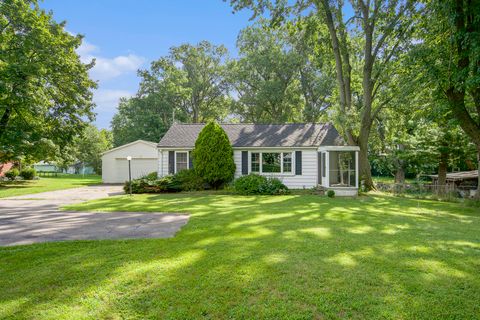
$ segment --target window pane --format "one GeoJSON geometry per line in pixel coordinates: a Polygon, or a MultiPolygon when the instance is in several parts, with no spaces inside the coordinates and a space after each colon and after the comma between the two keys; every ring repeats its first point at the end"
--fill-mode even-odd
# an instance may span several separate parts
{"type": "Polygon", "coordinates": [[[180,153],[176,153],[176,172],[181,172],[179,171],[184,170],[188,169],[188,156],[187,152],[178,152],[180,153]]]}
{"type": "Polygon", "coordinates": [[[329,173],[330,179],[330,186],[335,187],[354,187],[355,185],[356,172],[355,171],[355,152],[332,151],[329,153],[330,157],[329,173]]]}
{"type": "Polygon", "coordinates": [[[262,172],[267,173],[274,173],[281,172],[281,162],[280,153],[263,153],[262,156],[262,172]]]}
{"type": "Polygon", "coordinates": [[[292,153],[283,153],[283,172],[286,173],[291,173],[292,171],[292,153]]]}
{"type": "Polygon", "coordinates": [[[251,172],[260,172],[260,154],[258,153],[251,153],[251,172]]]}

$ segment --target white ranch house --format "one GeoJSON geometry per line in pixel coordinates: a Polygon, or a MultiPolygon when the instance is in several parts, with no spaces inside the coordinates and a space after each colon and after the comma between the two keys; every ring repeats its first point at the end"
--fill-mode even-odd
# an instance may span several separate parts
{"type": "MultiPolygon", "coordinates": [[[[222,124],[233,148],[236,167],[235,178],[252,173],[279,178],[290,189],[300,189],[320,186],[334,190],[337,195],[356,195],[358,191],[358,146],[347,146],[332,124],[283,124],[279,125],[247,124],[222,124]]],[[[103,157],[103,182],[108,183],[119,183],[128,180],[128,171],[127,156],[132,156],[132,178],[136,178],[154,171],[161,177],[194,167],[191,155],[196,139],[205,124],[173,124],[158,144],[139,140],[106,152],[103,157]]]]}

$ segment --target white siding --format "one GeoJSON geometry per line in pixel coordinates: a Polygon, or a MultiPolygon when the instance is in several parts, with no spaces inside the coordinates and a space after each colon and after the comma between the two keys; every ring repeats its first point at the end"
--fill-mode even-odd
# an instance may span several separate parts
{"type": "Polygon", "coordinates": [[[242,155],[242,151],[240,150],[234,150],[234,160],[236,167],[236,169],[234,177],[237,178],[241,176],[242,166],[242,161],[241,157],[242,155]]]}
{"type": "MultiPolygon", "coordinates": [[[[279,149],[278,151],[285,152],[292,152],[294,157],[296,151],[302,151],[302,175],[295,175],[295,159],[293,159],[293,174],[262,174],[266,176],[273,176],[278,178],[288,187],[294,189],[310,188],[317,185],[317,174],[318,170],[317,166],[318,162],[316,149],[279,149]]],[[[164,176],[168,175],[168,151],[181,151],[171,149],[169,150],[159,150],[158,167],[159,176],[164,176]]],[[[241,160],[242,151],[246,151],[248,150],[234,149],[234,160],[236,167],[235,178],[241,177],[242,163],[242,158],[241,160]]],[[[278,150],[266,149],[250,149],[250,151],[257,152],[276,152],[278,150]]],[[[185,149],[180,150],[185,152],[185,149]]]]}
{"type": "MultiPolygon", "coordinates": [[[[295,159],[293,159],[293,174],[276,174],[266,173],[261,175],[268,176],[278,177],[288,188],[295,189],[310,188],[316,186],[318,177],[317,173],[318,169],[317,149],[284,149],[280,150],[264,149],[257,149],[253,150],[251,149],[247,151],[254,152],[292,152],[294,157],[296,151],[302,151],[302,175],[295,175],[295,159]]],[[[248,150],[234,149],[234,159],[236,166],[235,178],[241,177],[241,171],[242,161],[241,157],[242,151],[246,151],[248,150]]],[[[251,157],[249,152],[249,163],[251,157]]],[[[250,162],[249,164],[249,173],[250,171],[250,162]]]]}
{"type": "Polygon", "coordinates": [[[155,144],[142,141],[136,141],[136,142],[114,149],[103,154],[102,159],[102,179],[104,183],[122,183],[128,180],[128,165],[127,156],[132,156],[131,164],[132,178],[137,178],[157,170],[158,156],[157,148],[155,144]]]}
{"type": "Polygon", "coordinates": [[[163,149],[158,151],[159,155],[158,160],[158,176],[161,177],[165,176],[169,174],[169,162],[168,164],[169,158],[169,151],[179,151],[183,152],[188,151],[192,151],[189,149],[171,149],[167,150],[163,149]]]}

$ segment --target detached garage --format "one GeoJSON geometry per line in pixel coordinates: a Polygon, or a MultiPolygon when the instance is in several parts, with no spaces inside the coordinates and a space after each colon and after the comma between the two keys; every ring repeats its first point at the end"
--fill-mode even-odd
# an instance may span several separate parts
{"type": "Polygon", "coordinates": [[[128,180],[128,163],[127,158],[129,155],[132,159],[131,164],[132,179],[138,178],[150,173],[158,171],[158,157],[157,144],[152,142],[142,140],[138,140],[110,150],[102,154],[102,179],[104,183],[122,183],[128,180]]]}

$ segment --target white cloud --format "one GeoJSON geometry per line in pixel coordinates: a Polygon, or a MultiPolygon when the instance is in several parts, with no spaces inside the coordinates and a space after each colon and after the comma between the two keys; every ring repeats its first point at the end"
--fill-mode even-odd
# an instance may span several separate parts
{"type": "Polygon", "coordinates": [[[104,89],[99,89],[94,92],[93,101],[96,103],[97,107],[95,111],[100,114],[101,112],[115,111],[121,97],[130,97],[134,95],[126,90],[104,89]]]}
{"type": "Polygon", "coordinates": [[[103,80],[108,80],[131,72],[135,72],[141,67],[145,60],[144,58],[133,54],[130,54],[126,56],[119,56],[112,58],[106,58],[97,56],[89,55],[85,57],[84,61],[90,61],[95,58],[95,65],[90,72],[93,79],[102,81],[103,80]]]}
{"type": "Polygon", "coordinates": [[[99,88],[93,92],[93,101],[96,105],[95,111],[97,115],[96,125],[101,128],[108,128],[113,115],[115,114],[120,98],[125,97],[132,97],[138,85],[136,80],[132,81],[135,76],[137,70],[142,67],[146,59],[143,57],[133,54],[115,56],[112,58],[105,57],[101,53],[100,47],[88,42],[84,38],[81,45],[77,50],[83,63],[89,63],[95,58],[95,65],[89,72],[92,79],[99,82],[99,88]],[[114,88],[119,86],[123,88],[128,88],[127,90],[114,88]],[[111,89],[104,89],[105,83],[111,89]],[[113,81],[107,81],[112,79],[116,79],[113,81]],[[132,86],[131,90],[128,86],[132,86]]]}
{"type": "Polygon", "coordinates": [[[90,74],[93,79],[99,81],[112,79],[128,73],[135,72],[142,66],[145,61],[145,58],[134,54],[122,55],[111,58],[109,58],[98,55],[99,47],[83,39],[81,46],[77,49],[77,53],[80,55],[82,63],[89,63],[95,58],[95,66],[90,70],[90,74]]]}
{"type": "Polygon", "coordinates": [[[82,58],[82,61],[87,60],[82,57],[86,57],[94,52],[98,51],[98,47],[90,43],[84,39],[83,39],[82,43],[80,46],[76,51],[82,58]]]}

